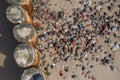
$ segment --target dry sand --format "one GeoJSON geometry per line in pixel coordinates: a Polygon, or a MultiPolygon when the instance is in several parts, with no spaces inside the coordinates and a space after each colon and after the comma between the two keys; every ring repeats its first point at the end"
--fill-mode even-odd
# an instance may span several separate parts
{"type": "MultiPolygon", "coordinates": [[[[89,69],[89,66],[91,65],[86,65],[86,62],[82,63],[83,64],[88,67],[86,71],[89,70],[91,71],[91,74],[89,75],[93,75],[96,79],[97,80],[120,80],[120,47],[117,51],[113,52],[109,49],[109,48],[104,42],[104,41],[106,37],[105,36],[98,39],[98,44],[100,44],[104,46],[104,50],[105,50],[110,53],[114,56],[113,64],[111,65],[114,65],[116,67],[116,71],[111,71],[109,67],[110,66],[107,66],[101,65],[97,63],[94,61],[92,61],[88,62],[94,66],[92,69],[89,69]]],[[[85,78],[84,75],[81,74],[82,72],[80,68],[81,67],[76,67],[76,64],[82,64],[78,61],[76,61],[72,59],[71,61],[67,62],[61,62],[57,63],[55,67],[52,69],[50,69],[51,75],[47,77],[47,80],[93,80],[91,79],[85,78]],[[69,72],[64,72],[63,67],[65,66],[69,66],[69,72]],[[61,77],[60,78],[59,71],[63,71],[64,75],[65,76],[61,77]],[[71,78],[71,74],[72,75],[75,74],[77,75],[77,78],[75,79],[71,78]],[[64,77],[66,78],[63,78],[64,77]]],[[[51,10],[53,10],[58,11],[62,9],[65,10],[66,15],[72,14],[71,13],[72,9],[74,8],[78,8],[83,9],[83,5],[82,7],[78,2],[81,0],[72,0],[68,1],[62,0],[49,0],[50,2],[48,6],[51,10]]],[[[0,53],[0,66],[3,66],[3,61],[4,63],[5,56],[0,53]]],[[[120,43],[120,39],[118,39],[116,40],[112,35],[108,36],[110,37],[112,41],[111,44],[116,41],[119,43],[120,43]]],[[[108,4],[105,5],[101,7],[104,9],[102,10],[107,12],[110,14],[108,15],[112,15],[112,12],[108,12],[107,10],[106,7],[108,4]]],[[[46,60],[48,61],[46,62],[52,63],[52,59],[47,55],[46,60]]],[[[106,54],[103,54],[102,52],[97,54],[101,55],[100,56],[101,58],[106,54]]],[[[120,35],[120,31],[118,31],[117,34],[120,35]]],[[[114,9],[114,11],[117,11],[117,9],[114,9]]],[[[120,1],[118,0],[119,5],[120,3],[120,1]]],[[[97,1],[96,0],[93,0],[93,1],[97,1]]],[[[97,0],[98,1],[99,1],[101,0],[97,0]]]]}
{"type": "MultiPolygon", "coordinates": [[[[97,80],[120,80],[120,49],[115,52],[111,52],[111,51],[106,44],[104,44],[105,37],[102,38],[100,38],[98,42],[100,42],[97,44],[100,44],[104,46],[105,47],[105,51],[106,50],[114,55],[113,65],[115,66],[117,70],[116,71],[116,72],[110,70],[108,66],[100,65],[93,61],[90,63],[93,64],[94,68],[92,70],[91,68],[92,74],[93,75],[94,75],[96,79],[97,80]]],[[[53,73],[48,77],[47,76],[48,80],[92,80],[90,79],[84,78],[84,76],[80,73],[82,73],[80,69],[81,68],[77,68],[74,66],[78,63],[81,63],[76,61],[72,60],[74,61],[71,61],[67,63],[59,63],[51,70],[49,71],[53,73]],[[64,78],[59,76],[59,71],[64,69],[62,68],[67,65],[70,66],[70,70],[69,72],[65,72],[65,75],[63,75],[67,77],[64,79],[62,79],[64,78]],[[71,74],[77,74],[78,77],[75,79],[73,79],[71,78],[71,74]]],[[[78,8],[78,6],[81,10],[83,7],[77,2],[81,0],[72,0],[68,1],[62,0],[50,0],[49,7],[52,10],[58,11],[62,9],[66,11],[66,15],[70,14],[71,13],[71,9],[76,8],[78,8]]],[[[110,16],[112,13],[113,12],[109,12],[108,11],[106,7],[108,4],[105,5],[101,7],[104,9],[102,10],[108,12],[109,14],[110,16]]],[[[113,36],[111,34],[110,38],[111,38],[113,42],[116,41],[113,36]]],[[[101,57],[105,55],[103,54],[101,54],[101,57]]],[[[119,42],[120,42],[120,40],[116,40],[119,42]]],[[[116,10],[117,12],[117,9],[113,9],[116,10]]],[[[48,59],[46,60],[49,60],[49,56],[48,59]]],[[[99,0],[98,0],[96,1],[101,1],[99,0]]],[[[117,2],[120,3],[120,1],[117,2]]],[[[120,33],[118,33],[119,34],[120,36],[120,33]]]]}

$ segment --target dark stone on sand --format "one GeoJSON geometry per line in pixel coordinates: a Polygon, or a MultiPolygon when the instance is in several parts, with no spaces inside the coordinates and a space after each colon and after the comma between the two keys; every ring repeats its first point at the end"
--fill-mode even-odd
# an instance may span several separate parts
{"type": "Polygon", "coordinates": [[[74,79],[78,78],[77,77],[77,75],[72,75],[71,77],[74,79]]]}
{"type": "Polygon", "coordinates": [[[67,66],[64,67],[65,72],[68,72],[69,71],[69,67],[67,66]]]}
{"type": "Polygon", "coordinates": [[[59,11],[58,13],[58,17],[59,19],[63,19],[64,15],[64,11],[59,11]]]}

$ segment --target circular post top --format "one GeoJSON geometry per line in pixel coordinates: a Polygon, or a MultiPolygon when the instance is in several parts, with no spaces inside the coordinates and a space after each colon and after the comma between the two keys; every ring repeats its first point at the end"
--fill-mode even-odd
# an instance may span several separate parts
{"type": "Polygon", "coordinates": [[[34,61],[35,57],[35,51],[34,47],[33,47],[27,43],[23,43],[21,44],[20,44],[15,48],[14,53],[14,58],[16,62],[19,66],[25,68],[23,67],[28,67],[32,65],[34,61]]]}
{"type": "Polygon", "coordinates": [[[32,67],[27,69],[26,69],[22,75],[21,80],[45,80],[44,74],[43,71],[42,71],[37,68],[32,67]]]}
{"type": "Polygon", "coordinates": [[[6,15],[9,21],[13,23],[20,23],[26,20],[26,17],[24,9],[20,6],[18,5],[10,5],[6,10],[6,15]]]}
{"type": "Polygon", "coordinates": [[[34,37],[36,33],[35,28],[31,25],[29,24],[24,22],[24,23],[19,24],[14,27],[13,32],[15,38],[20,42],[28,42],[34,37]]]}

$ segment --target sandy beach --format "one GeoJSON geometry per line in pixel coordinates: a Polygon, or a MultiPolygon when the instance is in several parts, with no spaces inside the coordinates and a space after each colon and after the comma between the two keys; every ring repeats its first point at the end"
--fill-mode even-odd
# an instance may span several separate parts
{"type": "MultiPolygon", "coordinates": [[[[71,59],[67,62],[63,60],[58,62],[54,64],[52,59],[56,57],[59,58],[59,55],[55,52],[54,51],[56,50],[50,50],[51,54],[53,53],[53,55],[51,58],[49,55],[46,51],[44,52],[43,50],[43,54],[45,57],[46,58],[42,61],[44,62],[44,60],[48,68],[47,68],[50,74],[47,77],[48,80],[84,80],[120,80],[120,67],[119,63],[120,53],[119,55],[120,48],[115,51],[112,51],[110,48],[110,46],[114,44],[114,42],[118,42],[116,43],[120,44],[120,39],[113,36],[113,34],[117,34],[119,37],[120,33],[120,30],[118,30],[108,35],[104,35],[99,37],[96,37],[97,41],[98,42],[94,44],[97,46],[102,46],[102,50],[100,51],[95,52],[90,50],[91,54],[89,54],[89,49],[87,55],[88,56],[86,56],[88,60],[83,59],[83,62],[81,62],[80,63],[79,58],[77,55],[78,60],[74,59],[75,56],[72,55],[74,55],[73,53],[70,57],[71,59]],[[113,58],[110,64],[101,64],[101,61],[96,62],[95,58],[96,59],[100,59],[104,58],[104,57],[109,55],[110,54],[111,54],[113,58]],[[115,71],[112,71],[109,66],[110,66],[113,65],[115,69],[115,71]],[[105,43],[105,40],[109,38],[110,39],[110,43],[105,43]],[[85,68],[84,72],[83,70],[82,72],[81,68],[83,65],[85,68]],[[66,67],[70,69],[67,72],[63,69],[67,68],[66,67]],[[54,66],[54,68],[49,68],[52,63],[54,66]],[[94,58],[92,61],[92,57],[94,58]],[[47,53],[45,54],[44,54],[45,52],[47,53]],[[92,68],[90,67],[91,65],[92,67],[92,68]]],[[[52,0],[46,1],[48,0],[43,0],[43,4],[45,2],[43,5],[43,8],[45,4],[46,6],[47,8],[44,9],[50,8],[49,9],[52,11],[57,11],[55,12],[64,11],[66,19],[71,20],[72,23],[72,19],[68,17],[74,12],[75,9],[82,10],[80,11],[84,10],[84,8],[83,4],[80,3],[81,0],[73,0],[75,1],[69,0],[52,0]]],[[[101,9],[100,13],[98,17],[103,15],[103,12],[106,12],[108,16],[115,16],[114,13],[115,11],[119,11],[119,8],[117,8],[117,5],[120,4],[120,1],[112,2],[112,0],[107,0],[103,1],[99,0],[89,0],[87,1],[91,1],[89,5],[89,6],[94,8],[94,7],[99,5],[100,1],[104,3],[100,6],[99,6],[101,9]],[[110,4],[111,3],[115,4],[116,7],[110,11],[109,12],[108,7],[110,4]]],[[[94,10],[87,14],[94,14],[94,11],[96,10],[92,9],[94,10]]],[[[88,26],[88,29],[94,31],[93,28],[92,28],[88,26]]],[[[85,4],[87,3],[83,0],[83,3],[85,4]]],[[[59,26],[59,19],[57,23],[59,26]]],[[[58,13],[54,13],[53,16],[56,14],[58,13]]],[[[66,53],[65,53],[63,54],[70,55],[66,53]]],[[[114,26],[114,22],[110,24],[113,24],[114,26]]],[[[102,24],[103,23],[99,24],[102,25],[102,24]]],[[[120,25],[117,26],[120,27],[120,25]]],[[[54,34],[53,37],[54,39],[54,34]]],[[[44,40],[43,43],[44,45],[44,40]]],[[[87,24],[86,22],[85,24],[87,24]]],[[[115,25],[117,25],[116,23],[115,25]]],[[[40,42],[42,42],[41,40],[40,42]]],[[[44,16],[43,17],[44,19],[44,16]]]]}
{"type": "MultiPolygon", "coordinates": [[[[120,80],[120,1],[118,0],[64,0],[32,0],[33,2],[35,13],[33,17],[32,16],[34,26],[35,26],[38,37],[38,43],[36,47],[40,54],[40,63],[38,67],[44,71],[46,75],[47,80],[120,80]]],[[[4,73],[6,74],[7,72],[6,70],[10,70],[6,67],[10,65],[5,65],[6,68],[3,67],[4,65],[4,61],[7,57],[7,61],[9,59],[8,56],[13,57],[13,56],[0,54],[4,57],[3,59],[0,57],[3,60],[0,60],[0,67],[2,66],[0,76],[0,80],[6,80],[5,76],[1,78],[3,72],[4,73]],[[4,70],[6,71],[2,70],[2,69],[6,69],[4,70]]],[[[15,66],[15,70],[20,71],[18,76],[14,71],[13,67],[9,73],[14,73],[14,74],[9,76],[9,80],[21,80],[16,77],[14,79],[14,75],[19,77],[22,75],[22,70],[18,67],[16,67],[16,65],[13,59],[12,57],[12,65],[11,67],[15,66]]],[[[12,52],[17,43],[16,41],[12,48],[12,52]]],[[[1,50],[0,52],[7,53],[7,52],[0,49],[1,50]]],[[[16,40],[12,39],[11,44],[16,40]]],[[[6,43],[5,47],[6,49],[8,45],[6,43]]],[[[4,37],[3,33],[0,37],[1,39],[3,35],[4,37]]],[[[0,23],[0,27],[1,25],[3,23],[0,23]]],[[[11,33],[10,35],[13,37],[11,33]]]]}

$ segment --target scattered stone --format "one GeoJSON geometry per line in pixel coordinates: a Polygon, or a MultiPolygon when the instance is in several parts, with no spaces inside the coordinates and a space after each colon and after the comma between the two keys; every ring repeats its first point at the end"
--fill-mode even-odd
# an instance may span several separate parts
{"type": "Polygon", "coordinates": [[[119,49],[120,48],[120,44],[116,43],[114,43],[110,49],[113,51],[115,51],[119,49]]]}
{"type": "Polygon", "coordinates": [[[54,63],[56,64],[59,60],[58,56],[57,58],[56,56],[53,60],[54,63]]]}
{"type": "Polygon", "coordinates": [[[115,67],[112,65],[109,66],[111,70],[116,72],[117,71],[115,67]]]}
{"type": "Polygon", "coordinates": [[[69,67],[67,66],[64,67],[65,72],[68,72],[69,71],[69,67]]]}
{"type": "Polygon", "coordinates": [[[77,75],[73,75],[71,76],[73,79],[77,79],[77,75]]]}
{"type": "Polygon", "coordinates": [[[64,15],[64,11],[59,11],[58,13],[58,17],[59,19],[63,19],[64,15]]]}

